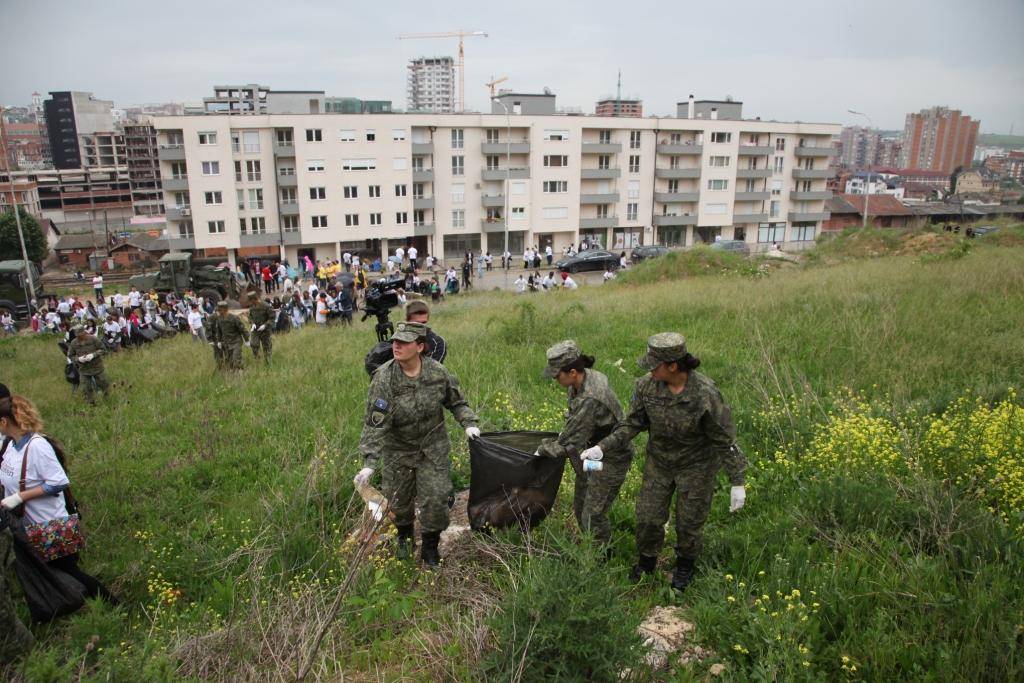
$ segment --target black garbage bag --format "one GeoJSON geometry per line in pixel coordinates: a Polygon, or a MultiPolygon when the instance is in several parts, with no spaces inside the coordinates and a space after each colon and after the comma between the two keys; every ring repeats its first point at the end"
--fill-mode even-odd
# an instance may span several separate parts
{"type": "Polygon", "coordinates": [[[74,363],[69,362],[65,364],[64,375],[67,382],[74,386],[79,385],[80,381],[79,371],[74,363]]]}
{"type": "Polygon", "coordinates": [[[521,529],[533,528],[549,514],[556,499],[564,468],[565,458],[534,457],[534,453],[542,440],[558,436],[550,432],[514,431],[485,433],[469,442],[471,475],[468,515],[472,530],[506,528],[517,524],[521,529]]]}
{"type": "Polygon", "coordinates": [[[388,361],[393,359],[393,354],[392,343],[389,341],[383,341],[377,343],[368,353],[364,360],[364,368],[368,375],[372,376],[379,367],[388,361]]]}
{"type": "Polygon", "coordinates": [[[62,571],[52,568],[37,555],[24,533],[21,522],[4,510],[0,515],[0,529],[10,526],[13,537],[14,568],[33,620],[40,623],[49,622],[61,616],[75,612],[84,605],[85,587],[76,579],[62,571]]]}

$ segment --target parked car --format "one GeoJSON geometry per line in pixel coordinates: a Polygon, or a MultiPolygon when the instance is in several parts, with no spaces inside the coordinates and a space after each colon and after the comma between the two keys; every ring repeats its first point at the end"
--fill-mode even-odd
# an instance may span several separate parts
{"type": "Polygon", "coordinates": [[[670,248],[662,245],[646,245],[636,247],[631,251],[630,261],[633,263],[638,263],[646,259],[659,257],[670,251],[670,248]]]}
{"type": "Polygon", "coordinates": [[[749,246],[745,241],[737,240],[719,240],[711,243],[711,248],[715,249],[743,254],[748,256],[750,252],[749,246]]]}
{"type": "Polygon", "coordinates": [[[561,259],[554,265],[561,271],[572,273],[584,271],[602,271],[608,268],[615,270],[619,265],[619,256],[609,251],[594,249],[580,252],[575,256],[561,259]]]}
{"type": "Polygon", "coordinates": [[[971,227],[967,229],[969,232],[968,237],[976,237],[990,234],[999,230],[999,226],[989,225],[985,225],[987,226],[971,227]]]}

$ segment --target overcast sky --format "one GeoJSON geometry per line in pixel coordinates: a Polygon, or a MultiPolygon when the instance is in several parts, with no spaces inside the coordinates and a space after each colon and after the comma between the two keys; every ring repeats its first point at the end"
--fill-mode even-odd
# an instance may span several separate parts
{"type": "Polygon", "coordinates": [[[864,120],[847,113],[847,108],[866,112],[879,128],[902,129],[906,113],[935,105],[953,106],[980,120],[982,132],[1024,134],[1024,0],[867,0],[841,3],[803,0],[706,2],[590,1],[435,2],[394,0],[384,2],[175,0],[164,4],[133,1],[0,0],[4,67],[0,76],[0,104],[27,105],[33,91],[87,90],[120,106],[173,101],[200,102],[215,83],[260,83],[275,89],[324,89],[328,95],[392,100],[397,107],[405,108],[406,62],[417,55],[456,54],[457,39],[395,40],[400,33],[481,29],[490,37],[466,39],[466,97],[469,108],[486,108],[490,75],[510,77],[502,86],[529,93],[547,87],[558,95],[558,106],[575,106],[592,113],[595,100],[615,92],[617,70],[622,69],[623,95],[640,96],[649,115],[674,115],[675,103],[692,93],[699,99],[735,98],[744,102],[744,117],[860,124],[864,120]]]}

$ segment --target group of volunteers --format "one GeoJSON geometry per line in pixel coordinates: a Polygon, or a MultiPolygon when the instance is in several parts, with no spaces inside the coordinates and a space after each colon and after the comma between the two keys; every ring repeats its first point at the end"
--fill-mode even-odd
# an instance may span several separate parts
{"type": "MultiPolygon", "coordinates": [[[[594,369],[595,357],[583,354],[575,341],[567,340],[548,348],[543,375],[567,390],[566,424],[558,436],[542,441],[534,456],[569,459],[576,473],[574,511],[579,527],[607,547],[612,533],[608,515],[634,458],[631,442],[642,430],[649,433],[642,486],[636,500],[638,558],[630,574],[634,582],[655,571],[674,494],[675,498],[676,560],[671,586],[683,591],[692,581],[719,469],[725,468],[730,482],[730,512],[744,506],[746,458],[738,446],[731,411],[713,381],[697,371],[701,361],[688,352],[683,335],[671,332],[652,335],[638,365],[648,373],[638,379],[628,409],[624,412],[605,375],[594,369]]],[[[421,560],[429,567],[439,564],[438,538],[449,522],[447,502],[452,491],[450,449],[444,411],[451,412],[469,439],[480,438],[479,420],[463,394],[456,376],[430,354],[428,316],[398,323],[391,339],[393,358],[375,370],[369,390],[359,448],[365,462],[353,481],[358,489],[367,486],[378,470],[397,532],[397,555],[405,559],[412,554],[415,510],[420,510],[421,560]]]]}

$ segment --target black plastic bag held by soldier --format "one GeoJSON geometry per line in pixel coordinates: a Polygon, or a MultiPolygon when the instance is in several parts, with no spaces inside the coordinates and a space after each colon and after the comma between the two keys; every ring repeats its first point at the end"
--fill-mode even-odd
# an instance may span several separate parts
{"type": "Polygon", "coordinates": [[[565,458],[535,457],[533,454],[543,439],[557,437],[557,433],[543,432],[516,431],[485,433],[469,442],[471,478],[468,512],[471,529],[506,528],[517,524],[523,529],[534,527],[550,513],[556,499],[564,468],[565,458]]]}

